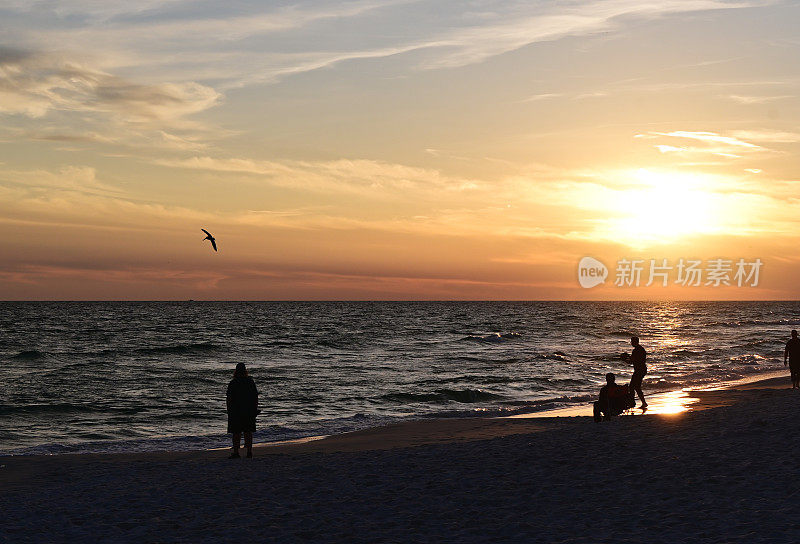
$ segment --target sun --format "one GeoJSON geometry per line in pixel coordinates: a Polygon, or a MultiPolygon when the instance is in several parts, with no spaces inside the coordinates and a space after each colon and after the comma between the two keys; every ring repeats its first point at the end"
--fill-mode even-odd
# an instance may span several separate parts
{"type": "Polygon", "coordinates": [[[692,235],[716,233],[721,227],[719,197],[712,189],[711,181],[705,175],[680,172],[659,172],[643,169],[631,173],[630,186],[618,192],[609,204],[614,217],[609,220],[610,235],[633,246],[654,243],[665,243],[692,235]]]}

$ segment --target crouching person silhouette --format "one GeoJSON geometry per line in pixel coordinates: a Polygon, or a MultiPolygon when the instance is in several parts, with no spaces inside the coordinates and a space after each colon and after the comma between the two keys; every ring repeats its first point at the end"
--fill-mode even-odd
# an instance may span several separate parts
{"type": "Polygon", "coordinates": [[[632,406],[631,396],[628,385],[619,386],[615,383],[615,373],[607,373],[606,378],[607,384],[601,388],[598,401],[594,402],[594,418],[595,422],[600,422],[603,420],[610,420],[611,417],[619,415],[632,406]]]}

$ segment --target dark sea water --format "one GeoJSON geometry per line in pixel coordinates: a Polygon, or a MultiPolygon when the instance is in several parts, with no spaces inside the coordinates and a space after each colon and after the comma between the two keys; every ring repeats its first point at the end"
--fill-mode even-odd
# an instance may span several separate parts
{"type": "Polygon", "coordinates": [[[225,390],[236,363],[245,361],[260,391],[259,442],[349,431],[405,418],[508,415],[586,402],[596,394],[606,372],[615,371],[627,382],[631,370],[619,359],[632,334],[638,334],[649,354],[645,392],[732,380],[782,368],[783,346],[792,327],[800,327],[800,302],[425,302],[418,303],[141,302],[51,303],[0,303],[0,453],[174,450],[226,446],[225,390]]]}

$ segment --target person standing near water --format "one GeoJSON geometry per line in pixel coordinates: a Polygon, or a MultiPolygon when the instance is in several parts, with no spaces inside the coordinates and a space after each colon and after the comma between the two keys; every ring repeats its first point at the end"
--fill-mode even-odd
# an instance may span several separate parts
{"type": "Polygon", "coordinates": [[[794,389],[800,388],[800,341],[797,330],[791,330],[791,339],[786,343],[784,357],[784,364],[787,365],[787,359],[790,370],[793,390],[794,389]]]}
{"type": "Polygon", "coordinates": [[[648,405],[644,397],[642,389],[642,381],[647,371],[646,362],[646,350],[640,345],[638,336],[631,337],[631,344],[633,348],[632,352],[628,360],[630,361],[634,369],[630,384],[632,390],[631,395],[633,396],[633,391],[638,395],[641,402],[641,408],[646,408],[648,405]]]}
{"type": "Polygon", "coordinates": [[[232,434],[233,450],[229,458],[240,458],[239,450],[242,432],[244,433],[245,443],[248,458],[252,458],[252,435],[255,430],[255,419],[258,413],[258,392],[254,381],[248,374],[245,364],[240,362],[236,367],[233,378],[227,387],[226,400],[228,419],[227,432],[232,434]]]}

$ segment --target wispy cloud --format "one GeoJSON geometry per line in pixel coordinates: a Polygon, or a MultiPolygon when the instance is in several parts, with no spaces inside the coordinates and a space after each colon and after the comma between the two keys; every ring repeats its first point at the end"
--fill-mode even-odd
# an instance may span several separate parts
{"type": "Polygon", "coordinates": [[[217,103],[221,95],[212,88],[194,82],[154,84],[139,84],[90,68],[56,55],[9,49],[0,49],[0,112],[23,114],[32,117],[41,117],[52,110],[78,111],[109,114],[126,121],[139,122],[174,120],[207,109],[217,103]]]}
{"type": "Polygon", "coordinates": [[[481,185],[478,181],[445,176],[436,170],[414,167],[371,160],[358,159],[354,160],[344,159],[333,161],[270,161],[235,158],[218,158],[206,156],[198,156],[186,159],[160,159],[154,162],[162,166],[216,172],[254,175],[268,183],[327,192],[352,192],[377,194],[385,190],[403,191],[408,190],[427,191],[433,189],[454,192],[475,190],[481,185]]]}
{"type": "Polygon", "coordinates": [[[741,104],[749,105],[754,104],[762,104],[784,99],[793,98],[793,95],[760,96],[741,95],[731,94],[726,97],[741,104]]]}
{"type": "Polygon", "coordinates": [[[23,186],[30,189],[52,189],[65,190],[88,194],[111,196],[118,196],[123,193],[119,188],[98,180],[95,168],[83,166],[64,166],[57,172],[42,170],[27,171],[23,170],[0,170],[0,181],[13,186],[23,186]]]}
{"type": "MultiPolygon", "coordinates": [[[[419,51],[411,65],[425,69],[451,68],[469,65],[537,43],[618,29],[625,18],[655,18],[670,14],[749,7],[765,3],[761,1],[683,0],[616,0],[565,2],[488,1],[481,5],[480,16],[465,11],[460,3],[411,0],[365,0],[316,3],[299,2],[278,6],[256,3],[229,9],[219,6],[212,10],[186,2],[151,2],[146,11],[132,5],[128,12],[123,5],[99,8],[93,4],[75,4],[69,8],[71,19],[85,23],[56,29],[46,16],[40,31],[9,28],[8,38],[31,47],[54,49],[64,43],[83,53],[91,53],[105,69],[136,67],[137,71],[151,75],[168,66],[172,74],[183,73],[187,80],[216,79],[224,89],[254,82],[270,82],[289,75],[321,69],[351,60],[385,58],[419,51]],[[352,29],[385,25],[390,16],[394,27],[404,31],[383,33],[361,32],[358,39],[351,39],[352,29]]],[[[23,12],[27,21],[36,20],[36,15],[20,5],[6,15],[9,20],[23,12]]]]}
{"type": "Polygon", "coordinates": [[[210,87],[194,82],[142,84],[107,73],[60,54],[45,53],[0,47],[0,115],[26,117],[31,120],[28,129],[4,126],[3,131],[16,137],[33,140],[72,143],[155,147],[166,149],[199,151],[205,147],[208,139],[224,137],[227,133],[207,126],[192,119],[193,115],[207,110],[220,102],[221,94],[210,87]]]}
{"type": "Polygon", "coordinates": [[[800,133],[783,131],[767,130],[741,130],[732,132],[732,136],[739,139],[746,140],[751,140],[759,142],[778,143],[795,143],[800,142],[800,133]]]}
{"type": "Polygon", "coordinates": [[[717,143],[737,147],[741,147],[751,149],[756,149],[760,146],[733,137],[725,136],[712,132],[673,131],[668,133],[658,132],[653,132],[654,135],[667,136],[677,138],[684,138],[696,140],[707,143],[717,143]]]}
{"type": "Polygon", "coordinates": [[[114,35],[119,43],[128,46],[135,44],[135,33],[145,34],[154,42],[199,46],[210,38],[219,43],[241,40],[255,35],[268,34],[301,28],[319,21],[350,18],[393,5],[409,3],[414,0],[361,0],[313,2],[302,1],[274,3],[240,2],[223,6],[215,3],[205,3],[194,0],[169,0],[145,2],[75,2],[53,9],[34,9],[28,1],[4,6],[12,15],[25,15],[30,22],[39,20],[42,25],[69,17],[73,24],[58,28],[50,28],[50,36],[56,38],[71,37],[86,46],[92,40],[111,42],[114,35]]]}
{"type": "Polygon", "coordinates": [[[521,103],[534,102],[561,97],[563,95],[559,93],[545,93],[541,94],[533,95],[520,101],[521,103]]]}
{"type": "Polygon", "coordinates": [[[703,145],[677,145],[672,143],[668,144],[664,143],[654,144],[655,148],[662,154],[677,154],[687,156],[708,154],[723,158],[736,159],[740,158],[745,154],[770,152],[771,150],[748,141],[735,135],[727,136],[715,132],[697,131],[673,131],[671,132],[653,132],[635,135],[636,138],[649,139],[667,138],[674,141],[682,141],[689,140],[693,142],[698,142],[703,145]]]}
{"type": "MultiPolygon", "coordinates": [[[[389,0],[327,1],[321,4],[301,1],[280,5],[244,4],[229,8],[180,0],[149,1],[144,4],[77,2],[62,7],[42,6],[34,11],[28,3],[8,3],[0,8],[0,15],[7,21],[4,40],[15,48],[0,46],[0,112],[51,121],[48,127],[31,131],[35,139],[158,147],[166,149],[198,151],[224,131],[210,132],[193,117],[221,103],[223,90],[278,81],[293,75],[332,67],[348,61],[392,58],[403,59],[397,70],[451,68],[473,64],[531,44],[618,28],[627,17],[654,18],[669,14],[748,7],[759,2],[727,2],[720,0],[669,0],[665,1],[609,0],[598,2],[487,2],[478,10],[465,12],[460,5],[442,6],[429,1],[389,0]],[[390,20],[393,28],[404,28],[403,32],[353,34],[351,29],[385,25],[390,20]]],[[[563,93],[551,92],[528,97],[528,102],[557,98],[563,93]]],[[[573,97],[577,98],[606,95],[600,91],[573,97]]]]}
{"type": "Polygon", "coordinates": [[[748,2],[727,2],[711,0],[669,0],[657,2],[647,1],[611,0],[602,2],[570,3],[527,3],[527,10],[518,4],[509,9],[500,11],[500,4],[493,4],[498,10],[494,23],[457,29],[440,36],[436,41],[436,45],[447,49],[426,62],[424,66],[430,68],[462,66],[482,61],[490,57],[516,50],[533,43],[553,40],[567,36],[594,33],[615,28],[621,17],[657,17],[672,13],[748,7],[755,4],[748,2]]]}
{"type": "Polygon", "coordinates": [[[561,98],[567,98],[573,100],[581,100],[595,98],[600,98],[609,96],[609,92],[599,91],[569,94],[561,93],[549,93],[534,95],[519,101],[521,103],[539,102],[540,101],[561,98]]]}
{"type": "Polygon", "coordinates": [[[79,265],[35,264],[27,265],[7,265],[0,269],[0,277],[9,282],[35,285],[50,282],[68,280],[77,280],[97,285],[120,284],[132,285],[154,282],[164,285],[189,286],[195,289],[215,289],[221,281],[231,277],[229,274],[213,271],[176,268],[160,268],[143,266],[112,267],[108,265],[89,267],[79,265]]]}
{"type": "Polygon", "coordinates": [[[608,96],[608,92],[596,91],[594,92],[582,93],[572,97],[576,100],[580,100],[592,98],[600,98],[608,96]]]}

